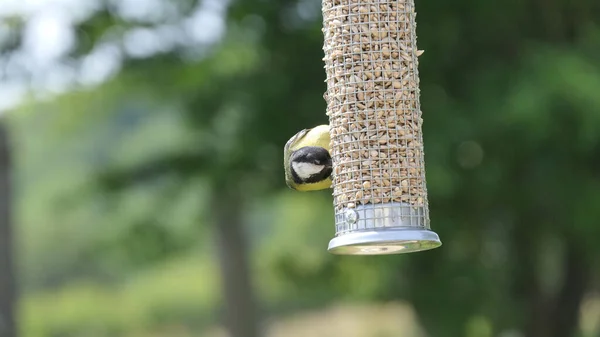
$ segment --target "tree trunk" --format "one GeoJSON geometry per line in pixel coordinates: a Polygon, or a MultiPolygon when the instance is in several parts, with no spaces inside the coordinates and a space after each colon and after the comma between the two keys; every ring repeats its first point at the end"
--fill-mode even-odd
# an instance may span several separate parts
{"type": "Polygon", "coordinates": [[[543,296],[535,279],[534,270],[532,261],[533,249],[528,247],[527,252],[521,256],[521,262],[527,271],[522,274],[526,276],[528,282],[525,289],[528,293],[528,319],[525,330],[525,337],[574,337],[578,327],[578,321],[579,309],[589,281],[591,272],[590,264],[586,257],[585,252],[573,238],[568,237],[565,239],[566,245],[565,260],[563,270],[563,283],[559,292],[552,297],[543,296]]]}
{"type": "MultiPolygon", "coordinates": [[[[549,303],[542,293],[537,280],[536,271],[536,245],[537,243],[535,233],[537,229],[530,226],[525,226],[526,221],[519,223],[513,230],[513,238],[515,246],[515,259],[514,266],[515,270],[514,287],[514,294],[516,298],[522,299],[523,313],[523,330],[525,337],[537,337],[548,336],[548,331],[551,331],[549,320],[549,303]]],[[[524,219],[530,219],[530,216],[525,216],[524,219]]]]}
{"type": "Polygon", "coordinates": [[[10,153],[8,136],[4,122],[0,122],[0,337],[17,337],[15,318],[15,310],[16,292],[14,278],[13,251],[13,237],[11,227],[11,191],[10,176],[11,168],[10,153]]]}
{"type": "Polygon", "coordinates": [[[213,195],[213,210],[215,217],[215,226],[221,270],[222,283],[225,301],[225,323],[231,337],[258,337],[258,316],[250,274],[248,259],[248,252],[246,240],[243,229],[243,221],[241,212],[242,206],[241,197],[237,191],[231,191],[217,190],[213,195]]]}
{"type": "Polygon", "coordinates": [[[567,243],[566,257],[563,275],[564,282],[562,288],[555,298],[551,320],[554,326],[552,332],[549,336],[554,337],[573,337],[578,328],[579,316],[579,309],[590,279],[591,271],[591,267],[584,250],[576,240],[570,239],[567,243]]]}

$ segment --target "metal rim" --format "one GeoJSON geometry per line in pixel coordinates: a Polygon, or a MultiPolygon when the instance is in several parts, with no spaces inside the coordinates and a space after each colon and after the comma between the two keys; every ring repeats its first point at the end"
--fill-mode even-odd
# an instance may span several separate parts
{"type": "Polygon", "coordinates": [[[433,249],[442,245],[438,235],[434,232],[430,230],[409,228],[405,229],[380,228],[382,229],[347,233],[339,236],[332,239],[329,244],[328,251],[333,254],[342,255],[383,255],[409,253],[433,249]]]}

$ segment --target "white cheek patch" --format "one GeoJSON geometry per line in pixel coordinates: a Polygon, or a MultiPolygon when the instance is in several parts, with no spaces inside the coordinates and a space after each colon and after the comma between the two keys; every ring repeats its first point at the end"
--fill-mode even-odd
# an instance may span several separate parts
{"type": "Polygon", "coordinates": [[[311,176],[319,173],[324,169],[324,165],[316,165],[311,163],[299,162],[292,162],[292,168],[301,179],[307,179],[311,176]]]}

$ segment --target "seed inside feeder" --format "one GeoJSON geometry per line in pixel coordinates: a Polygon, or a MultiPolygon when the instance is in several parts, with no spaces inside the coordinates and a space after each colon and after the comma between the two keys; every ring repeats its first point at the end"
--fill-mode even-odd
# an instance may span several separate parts
{"type": "Polygon", "coordinates": [[[422,121],[419,100],[417,58],[423,51],[417,50],[415,34],[415,15],[412,1],[406,0],[383,1],[379,0],[323,0],[325,64],[328,88],[325,96],[328,102],[327,113],[330,117],[332,156],[337,169],[333,172],[334,200],[336,213],[351,206],[387,202],[406,202],[415,207],[424,207],[427,202],[421,129],[422,121]],[[363,193],[358,193],[348,181],[362,182],[363,193]],[[367,148],[367,157],[362,155],[367,148]]]}

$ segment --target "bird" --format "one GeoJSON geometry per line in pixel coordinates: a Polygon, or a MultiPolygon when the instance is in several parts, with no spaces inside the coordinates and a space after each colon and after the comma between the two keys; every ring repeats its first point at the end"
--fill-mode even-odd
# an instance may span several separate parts
{"type": "Polygon", "coordinates": [[[330,151],[330,142],[329,125],[319,125],[312,128],[301,130],[288,140],[284,148],[284,164],[286,185],[293,190],[305,192],[310,191],[324,190],[331,187],[332,182],[331,175],[333,171],[330,151]]]}

